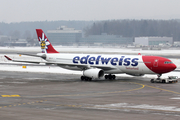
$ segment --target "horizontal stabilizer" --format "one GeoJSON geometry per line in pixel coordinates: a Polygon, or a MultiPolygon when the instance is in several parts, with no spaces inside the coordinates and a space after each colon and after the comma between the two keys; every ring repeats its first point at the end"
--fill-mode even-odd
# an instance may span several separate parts
{"type": "Polygon", "coordinates": [[[3,56],[5,57],[9,60],[12,61],[12,59],[5,55],[3,56]]]}
{"type": "Polygon", "coordinates": [[[23,62],[30,63],[34,63],[38,64],[42,62],[36,61],[28,61],[16,60],[12,59],[9,57],[5,55],[3,56],[8,60],[15,62],[23,62]]]}

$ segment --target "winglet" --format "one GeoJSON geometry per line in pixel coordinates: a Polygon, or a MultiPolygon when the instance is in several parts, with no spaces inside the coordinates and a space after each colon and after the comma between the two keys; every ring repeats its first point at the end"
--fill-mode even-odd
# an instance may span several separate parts
{"type": "Polygon", "coordinates": [[[3,56],[7,58],[6,59],[13,61],[12,60],[12,59],[5,55],[3,56]]]}

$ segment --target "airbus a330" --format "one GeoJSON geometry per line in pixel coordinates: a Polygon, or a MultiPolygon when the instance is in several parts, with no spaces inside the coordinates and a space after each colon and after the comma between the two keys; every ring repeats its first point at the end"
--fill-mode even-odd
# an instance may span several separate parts
{"type": "MultiPolygon", "coordinates": [[[[176,65],[170,60],[166,58],[157,56],[132,55],[117,55],[95,54],[70,54],[60,53],[54,49],[54,48],[46,36],[44,32],[40,29],[36,29],[38,39],[41,47],[42,53],[37,53],[36,55],[24,54],[25,55],[26,55],[44,58],[43,59],[47,62],[43,62],[47,65],[56,65],[63,68],[73,70],[83,71],[83,75],[81,76],[81,80],[88,80],[97,79],[103,77],[105,77],[105,79],[114,79],[116,78],[115,74],[120,74],[124,73],[135,76],[141,76],[145,74],[156,74],[160,77],[162,74],[170,72],[176,69],[176,65]]],[[[8,60],[16,62],[17,62],[38,63],[36,64],[42,63],[42,62],[34,61],[13,60],[7,56],[5,56],[8,60]]]]}

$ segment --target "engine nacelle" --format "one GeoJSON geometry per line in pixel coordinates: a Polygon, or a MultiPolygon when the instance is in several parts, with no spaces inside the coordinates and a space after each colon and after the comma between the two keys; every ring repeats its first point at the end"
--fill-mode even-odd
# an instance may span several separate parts
{"type": "Polygon", "coordinates": [[[83,71],[83,75],[87,77],[94,78],[99,78],[104,76],[104,71],[102,69],[98,69],[98,68],[95,69],[91,68],[93,69],[88,69],[83,71]]]}

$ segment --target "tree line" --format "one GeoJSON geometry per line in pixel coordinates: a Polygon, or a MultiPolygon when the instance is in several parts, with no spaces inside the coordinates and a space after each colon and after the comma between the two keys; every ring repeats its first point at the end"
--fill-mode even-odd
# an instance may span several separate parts
{"type": "Polygon", "coordinates": [[[109,35],[119,35],[125,37],[134,37],[153,36],[157,36],[161,37],[165,36],[166,37],[173,37],[174,41],[180,41],[180,21],[178,20],[108,20],[106,21],[102,21],[94,22],[92,26],[84,28],[85,36],[94,35],[99,35],[103,33],[107,33],[109,35]]]}
{"type": "Polygon", "coordinates": [[[21,38],[28,39],[37,38],[36,34],[35,29],[40,28],[46,33],[48,29],[49,30],[58,28],[60,26],[65,26],[74,28],[78,30],[83,30],[83,32],[85,36],[94,35],[101,35],[102,33],[106,33],[109,35],[119,35],[125,37],[132,37],[153,36],[158,36],[162,37],[164,36],[169,37],[173,37],[174,41],[180,41],[180,20],[130,20],[126,19],[128,20],[115,20],[95,21],[61,21],[63,20],[57,21],[43,21],[29,22],[11,23],[7,23],[1,22],[0,25],[0,35],[5,35],[10,36],[16,38],[21,38]]]}
{"type": "Polygon", "coordinates": [[[58,21],[43,21],[27,22],[12,23],[8,23],[0,22],[0,35],[4,35],[9,36],[16,38],[21,38],[26,39],[33,38],[37,38],[36,32],[35,29],[42,29],[46,34],[47,30],[53,30],[61,26],[66,26],[70,28],[74,28],[78,30],[83,30],[83,28],[87,26],[92,25],[94,21],[72,21],[60,20],[58,21]]]}

